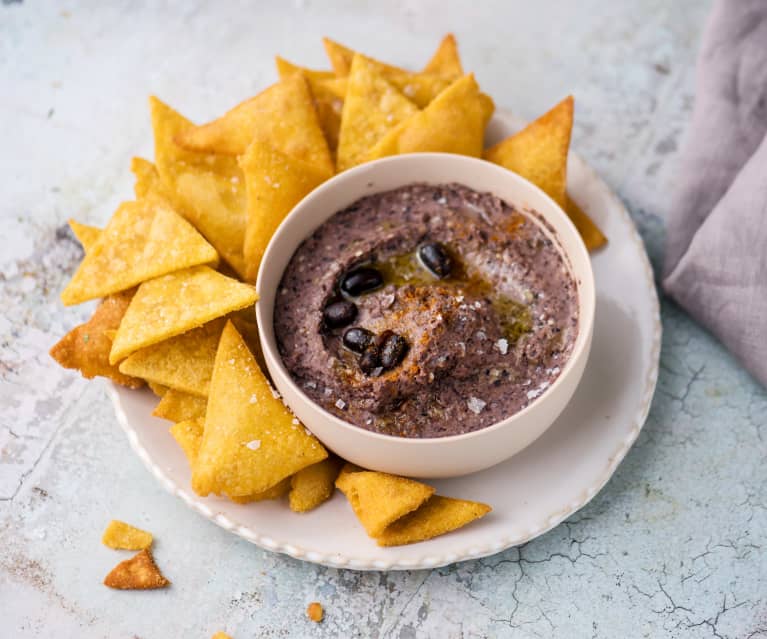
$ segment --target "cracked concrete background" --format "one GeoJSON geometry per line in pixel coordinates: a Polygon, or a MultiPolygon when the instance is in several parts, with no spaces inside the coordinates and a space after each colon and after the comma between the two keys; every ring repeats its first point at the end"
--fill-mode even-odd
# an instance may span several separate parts
{"type": "Polygon", "coordinates": [[[206,637],[223,628],[236,637],[594,637],[767,638],[767,395],[714,340],[668,301],[661,302],[665,333],[658,391],[643,434],[604,490],[572,519],[531,543],[485,559],[430,571],[363,573],[322,568],[260,550],[205,521],[163,491],[128,448],[101,383],[88,383],[54,366],[45,352],[61,334],[88,316],[90,307],[62,308],[56,296],[81,255],[64,224],[69,216],[102,225],[118,202],[131,194],[130,156],[152,150],[146,96],[154,92],[194,119],[205,120],[274,80],[273,54],[312,66],[325,65],[319,38],[326,34],[399,64],[418,66],[426,60],[443,32],[457,32],[465,63],[499,104],[532,118],[572,91],[578,105],[573,144],[628,204],[657,269],[662,251],[664,222],[679,149],[692,106],[694,56],[709,3],[692,0],[485,2],[406,1],[380,3],[351,1],[274,3],[220,2],[3,2],[0,6],[0,165],[2,181],[0,239],[0,634],[3,638],[206,637]],[[119,557],[98,543],[104,524],[116,516],[154,531],[158,563],[175,584],[165,592],[127,593],[108,590],[100,582],[119,557]],[[326,621],[316,626],[304,618],[305,605],[314,599],[325,604],[326,621]]]}

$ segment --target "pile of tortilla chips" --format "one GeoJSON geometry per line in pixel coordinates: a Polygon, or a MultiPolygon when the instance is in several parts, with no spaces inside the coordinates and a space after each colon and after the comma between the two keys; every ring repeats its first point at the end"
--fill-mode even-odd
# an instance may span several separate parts
{"type": "Polygon", "coordinates": [[[308,70],[277,57],[278,82],[209,123],[196,125],[153,96],[150,100],[155,162],[135,157],[130,165],[135,177],[134,198],[121,204],[103,229],[70,221],[71,229],[84,248],[84,258],[61,297],[66,306],[101,299],[91,319],[69,332],[50,352],[62,366],[79,370],[86,377],[103,376],[133,389],[147,384],[161,398],[154,414],[174,422],[170,431],[190,462],[193,489],[200,495],[218,494],[239,503],[289,496],[290,507],[299,513],[311,510],[330,498],[337,486],[347,497],[367,532],[382,545],[410,543],[448,532],[486,514],[488,506],[434,495],[431,487],[399,477],[344,467],[292,414],[266,379],[250,308],[258,301],[253,285],[268,242],[285,216],[303,197],[334,174],[364,162],[396,154],[426,151],[464,154],[496,162],[535,182],[570,214],[590,250],[605,244],[604,236],[566,192],[566,168],[573,118],[573,99],[569,97],[526,128],[489,149],[483,147],[485,128],[494,111],[493,100],[481,91],[472,73],[464,73],[454,36],[446,36],[422,71],[409,71],[367,57],[329,39],[323,40],[333,70],[308,70]]]}

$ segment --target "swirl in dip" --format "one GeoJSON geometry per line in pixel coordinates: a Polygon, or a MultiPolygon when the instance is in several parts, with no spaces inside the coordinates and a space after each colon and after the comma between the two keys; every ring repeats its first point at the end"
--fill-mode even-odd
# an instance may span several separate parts
{"type": "Polygon", "coordinates": [[[430,185],[417,183],[363,198],[331,217],[297,248],[282,277],[274,308],[274,327],[280,354],[289,373],[311,399],[344,420],[371,431],[398,436],[422,438],[463,434],[491,425],[518,412],[546,391],[558,376],[570,356],[578,331],[577,286],[563,257],[532,214],[520,212],[498,198],[458,184],[430,185]]]}

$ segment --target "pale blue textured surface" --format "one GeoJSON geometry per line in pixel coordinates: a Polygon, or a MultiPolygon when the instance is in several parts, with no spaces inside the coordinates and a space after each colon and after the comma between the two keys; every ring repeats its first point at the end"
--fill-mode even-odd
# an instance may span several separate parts
{"type": "Polygon", "coordinates": [[[626,201],[658,267],[677,153],[692,104],[694,56],[708,2],[655,0],[558,2],[302,2],[274,4],[177,2],[171,10],[144,3],[13,3],[4,0],[0,8],[0,166],[2,170],[0,282],[0,637],[206,637],[223,628],[236,637],[612,637],[767,638],[767,395],[717,344],[669,302],[663,302],[664,341],[658,392],[642,435],[607,487],[567,523],[531,543],[490,558],[435,570],[404,573],[360,573],[326,569],[262,551],[203,520],[164,491],[129,450],[101,383],[88,383],[53,366],[45,352],[58,336],[88,314],[89,308],[62,309],[56,295],[77,261],[78,250],[63,226],[68,216],[99,225],[131,190],[130,156],[152,149],[146,95],[155,92],[196,120],[207,119],[273,80],[272,54],[314,66],[325,64],[319,38],[325,34],[402,65],[422,65],[444,31],[457,32],[465,64],[497,102],[528,118],[543,112],[569,91],[577,96],[574,146],[626,201]],[[106,520],[121,517],[155,532],[157,561],[175,584],[165,592],[126,593],[109,590],[99,583],[117,557],[98,542],[106,520]],[[319,626],[305,620],[304,608],[313,599],[324,603],[327,619],[319,626]]]}

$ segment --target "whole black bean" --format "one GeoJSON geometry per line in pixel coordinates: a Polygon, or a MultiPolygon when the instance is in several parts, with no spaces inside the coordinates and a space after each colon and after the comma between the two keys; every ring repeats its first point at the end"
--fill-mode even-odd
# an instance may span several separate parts
{"type": "Polygon", "coordinates": [[[323,310],[323,319],[326,325],[330,328],[337,328],[348,325],[353,322],[357,315],[357,308],[355,304],[346,300],[340,300],[329,303],[323,310]]]}
{"type": "Polygon", "coordinates": [[[397,366],[403,360],[409,349],[409,344],[405,338],[391,331],[384,331],[377,341],[379,348],[381,366],[385,369],[391,369],[397,366]]]}
{"type": "Polygon", "coordinates": [[[376,344],[372,344],[363,352],[359,360],[359,366],[363,373],[367,375],[372,375],[381,370],[382,366],[381,365],[379,350],[376,344]]]}
{"type": "Polygon", "coordinates": [[[345,293],[351,296],[358,296],[364,293],[380,288],[383,284],[383,276],[376,268],[362,266],[354,269],[346,273],[343,277],[341,283],[341,290],[345,293]]]}
{"type": "Polygon", "coordinates": [[[424,266],[440,279],[449,277],[452,271],[452,260],[446,249],[439,243],[435,242],[422,245],[418,251],[419,256],[424,266]]]}
{"type": "Polygon", "coordinates": [[[350,350],[359,353],[363,353],[369,345],[373,343],[375,337],[373,333],[366,329],[358,327],[352,327],[345,331],[342,338],[343,345],[350,350]]]}

